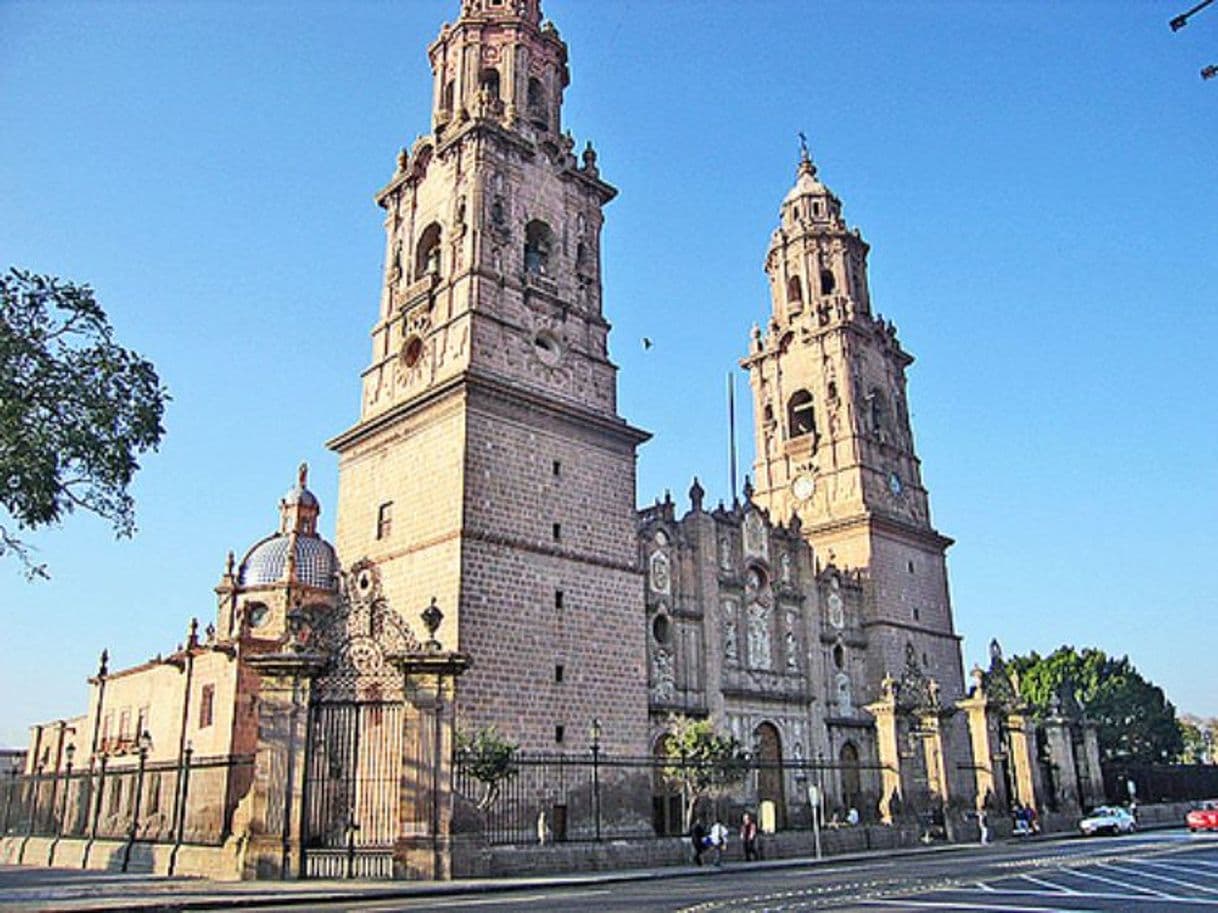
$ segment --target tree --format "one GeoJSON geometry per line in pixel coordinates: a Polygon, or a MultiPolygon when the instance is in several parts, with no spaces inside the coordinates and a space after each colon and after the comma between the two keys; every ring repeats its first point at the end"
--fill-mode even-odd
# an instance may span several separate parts
{"type": "Polygon", "coordinates": [[[517,772],[514,760],[519,746],[506,740],[493,726],[480,729],[471,734],[457,733],[457,757],[459,763],[467,773],[483,785],[483,794],[476,804],[479,811],[486,811],[498,797],[502,783],[517,772]]]}
{"type": "Polygon", "coordinates": [[[1218,732],[1218,718],[1207,719],[1191,714],[1182,714],[1177,720],[1183,744],[1179,760],[1183,763],[1190,764],[1215,763],[1213,755],[1215,737],[1218,732]]]}
{"type": "Polygon", "coordinates": [[[116,343],[105,313],[88,286],[12,268],[0,281],[0,506],[15,526],[0,524],[0,555],[13,554],[30,578],[48,576],[46,565],[35,563],[31,546],[16,533],[56,524],[79,508],[109,520],[118,537],[131,536],[135,530],[134,501],[127,490],[139,466],[137,456],[158,446],[164,431],[161,422],[168,395],[151,363],[116,343]]]}
{"type": "Polygon", "coordinates": [[[681,789],[683,799],[685,824],[687,829],[692,826],[695,806],[699,798],[717,798],[744,779],[749,769],[749,757],[736,738],[718,734],[709,720],[698,720],[682,715],[671,715],[668,722],[669,733],[662,743],[663,761],[662,775],[671,783],[681,789]]]}
{"type": "Polygon", "coordinates": [[[1098,724],[1097,736],[1103,759],[1162,763],[1177,760],[1183,747],[1174,707],[1166,698],[1162,689],[1145,679],[1126,656],[1111,659],[1100,649],[1086,648],[1080,652],[1069,646],[1063,646],[1042,659],[1035,651],[1026,657],[1013,656],[1008,664],[1016,672],[1022,697],[1031,705],[1034,715],[1042,719],[1052,713],[1056,703],[1077,701],[1087,717],[1098,724]]]}

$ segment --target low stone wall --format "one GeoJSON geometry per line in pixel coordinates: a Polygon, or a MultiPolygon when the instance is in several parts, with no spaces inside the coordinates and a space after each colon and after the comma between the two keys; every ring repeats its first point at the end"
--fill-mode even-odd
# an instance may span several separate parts
{"type": "Polygon", "coordinates": [[[91,842],[83,838],[61,838],[14,836],[0,837],[0,864],[110,871],[121,871],[126,857],[128,873],[168,875],[172,858],[175,875],[204,877],[220,880],[237,880],[240,872],[236,850],[231,841],[224,846],[206,846],[183,844],[177,848],[176,859],[172,844],[136,842],[127,853],[125,841],[98,839],[91,842]]]}

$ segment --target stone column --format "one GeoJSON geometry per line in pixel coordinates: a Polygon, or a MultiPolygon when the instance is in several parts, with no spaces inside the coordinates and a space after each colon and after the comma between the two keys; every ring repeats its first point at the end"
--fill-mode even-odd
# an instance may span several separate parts
{"type": "Polygon", "coordinates": [[[443,616],[433,600],[421,616],[430,636],[422,651],[391,657],[391,661],[403,672],[406,698],[404,720],[403,757],[399,807],[399,829],[394,851],[394,878],[445,880],[452,878],[452,793],[455,691],[456,679],[472,664],[468,654],[443,651],[435,636],[443,616]]]}
{"type": "Polygon", "coordinates": [[[1098,741],[1098,727],[1096,723],[1085,719],[1081,724],[1083,739],[1083,757],[1077,760],[1083,793],[1080,799],[1084,806],[1091,807],[1104,804],[1106,800],[1098,741]]]}
{"type": "Polygon", "coordinates": [[[879,804],[880,815],[884,823],[893,824],[891,800],[894,793],[902,794],[902,777],[898,738],[896,695],[891,678],[886,677],[881,686],[881,699],[864,707],[875,719],[876,739],[878,758],[881,769],[881,796],[879,804]]]}
{"type": "Polygon", "coordinates": [[[1005,724],[1010,746],[1010,762],[1012,766],[1012,775],[1017,799],[1025,806],[1036,807],[1037,797],[1041,790],[1038,784],[1038,772],[1035,753],[1035,743],[1034,732],[1031,721],[1021,713],[1011,713],[1006,717],[1005,724]]]}
{"type": "Polygon", "coordinates": [[[978,810],[982,808],[986,795],[992,792],[996,795],[989,727],[988,722],[989,701],[981,688],[975,688],[973,696],[957,702],[956,706],[965,712],[972,753],[972,769],[974,774],[975,806],[978,810]]]}
{"type": "Polygon", "coordinates": [[[949,772],[947,766],[949,754],[945,749],[944,740],[945,721],[951,714],[951,710],[932,710],[922,714],[920,720],[924,750],[928,787],[932,802],[938,804],[942,810],[947,840],[955,840],[955,827],[951,817],[951,789],[949,772]]]}
{"type": "Polygon", "coordinates": [[[260,677],[257,708],[258,726],[252,786],[235,818],[245,818],[243,822],[234,821],[234,833],[242,823],[248,830],[248,840],[238,862],[242,879],[292,878],[301,877],[303,798],[309,700],[312,678],[320,672],[326,660],[318,654],[286,653],[252,657],[247,661],[260,677]]]}
{"type": "Polygon", "coordinates": [[[1045,720],[1044,727],[1050,763],[1053,771],[1053,798],[1059,811],[1066,814],[1076,814],[1080,811],[1077,787],[1078,780],[1069,722],[1058,714],[1045,720]]]}

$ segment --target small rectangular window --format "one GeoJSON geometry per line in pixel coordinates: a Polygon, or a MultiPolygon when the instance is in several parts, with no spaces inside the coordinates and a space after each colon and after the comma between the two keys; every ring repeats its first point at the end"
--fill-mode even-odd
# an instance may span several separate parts
{"type": "Polygon", "coordinates": [[[554,603],[556,609],[562,609],[564,606],[564,594],[562,590],[555,590],[554,603]]]}
{"type": "Polygon", "coordinates": [[[558,477],[561,475],[561,462],[557,460],[554,460],[552,466],[553,476],[558,477]]]}
{"type": "Polygon", "coordinates": [[[381,540],[387,538],[390,534],[392,530],[393,510],[393,502],[386,502],[379,505],[377,520],[376,539],[381,540]]]}
{"type": "Polygon", "coordinates": [[[131,714],[129,709],[125,709],[121,711],[119,719],[119,730],[118,735],[120,739],[127,739],[131,737],[131,733],[130,729],[131,723],[131,714]]]}
{"type": "Polygon", "coordinates": [[[213,723],[214,701],[214,685],[208,684],[202,686],[201,693],[198,728],[202,729],[210,727],[213,723]]]}
{"type": "Polygon", "coordinates": [[[552,534],[554,542],[560,541],[561,537],[561,523],[554,523],[552,527],[552,534]]]}
{"type": "Polygon", "coordinates": [[[555,667],[555,683],[562,683],[564,679],[564,666],[558,663],[555,667]]]}
{"type": "Polygon", "coordinates": [[[148,731],[149,725],[150,708],[146,705],[138,709],[135,736],[137,739],[143,733],[148,731]]]}
{"type": "Polygon", "coordinates": [[[560,724],[555,726],[555,743],[563,743],[565,734],[565,727],[560,724]]]}

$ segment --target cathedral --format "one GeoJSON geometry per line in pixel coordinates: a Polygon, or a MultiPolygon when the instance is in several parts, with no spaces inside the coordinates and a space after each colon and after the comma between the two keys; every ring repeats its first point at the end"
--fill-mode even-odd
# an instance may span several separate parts
{"type": "Polygon", "coordinates": [[[772,828],[806,820],[814,801],[892,827],[912,803],[939,810],[1091,801],[1100,791],[1093,728],[1065,715],[1045,736],[1026,717],[997,645],[966,686],[944,559],[951,540],[934,528],[911,429],[905,372],[913,360],[869,297],[866,243],[804,148],[764,257],[771,301],[740,345],[753,396],[756,465],[740,499],[710,508],[696,478],[680,506],[671,497],[637,510],[636,449],[651,436],[619,415],[601,268],[601,225],[617,191],[601,174],[593,145],[578,146],[562,120],[569,49],[534,0],[467,0],[427,49],[433,75],[431,130],[398,156],[394,173],[375,197],[385,216],[384,270],[356,421],[329,441],[340,465],[335,543],[323,540],[305,466],[280,502],[276,530],[224,565],[215,618],[171,651],[135,668],[111,671],[103,654],[84,715],[34,727],[27,774],[64,780],[58,838],[38,858],[70,865],[131,864],[133,851],[146,869],[246,877],[444,877],[473,871],[480,813],[453,788],[457,737],[492,727],[528,758],[581,758],[595,732],[596,834],[641,839],[682,832],[666,786],[645,761],[662,756],[674,715],[709,719],[760,762],[741,801],[768,806],[772,828]],[[811,772],[823,793],[814,799],[806,786],[811,772]]]}

